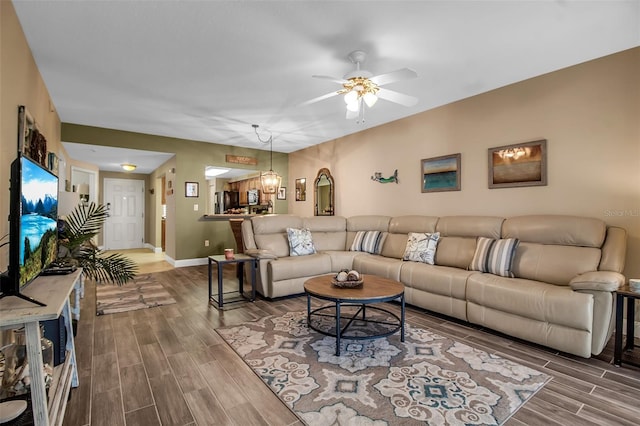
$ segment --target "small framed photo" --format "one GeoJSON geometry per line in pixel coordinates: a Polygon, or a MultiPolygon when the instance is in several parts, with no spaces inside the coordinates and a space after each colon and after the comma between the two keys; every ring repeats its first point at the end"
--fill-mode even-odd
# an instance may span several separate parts
{"type": "Polygon", "coordinates": [[[488,149],[488,160],[489,164],[488,173],[488,188],[503,188],[533,186],[547,186],[547,165],[546,152],[547,140],[539,140],[530,142],[503,146],[488,149]]]}
{"type": "Polygon", "coordinates": [[[185,197],[199,197],[199,183],[197,182],[185,182],[185,197]]]}
{"type": "Polygon", "coordinates": [[[278,190],[277,195],[277,199],[280,200],[286,200],[286,187],[280,187],[278,190]]]}
{"type": "Polygon", "coordinates": [[[461,191],[461,153],[454,154],[426,159],[421,160],[422,192],[425,193],[432,192],[461,191]]]}
{"type": "Polygon", "coordinates": [[[306,201],[306,178],[300,178],[295,180],[295,200],[298,201],[306,201]]]}
{"type": "Polygon", "coordinates": [[[52,152],[48,152],[47,155],[47,168],[55,174],[58,175],[59,160],[56,154],[52,152]]]}

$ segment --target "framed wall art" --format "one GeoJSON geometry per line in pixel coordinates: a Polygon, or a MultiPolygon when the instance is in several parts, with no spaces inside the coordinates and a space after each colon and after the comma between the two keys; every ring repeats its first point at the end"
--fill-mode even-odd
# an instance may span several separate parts
{"type": "Polygon", "coordinates": [[[47,147],[47,143],[46,138],[42,135],[38,129],[34,119],[25,107],[21,105],[18,108],[18,138],[17,143],[18,151],[34,160],[44,167],[48,168],[47,147]]]}
{"type": "Polygon", "coordinates": [[[504,188],[534,186],[547,186],[547,156],[546,152],[547,144],[547,140],[538,140],[530,142],[503,146],[488,149],[488,160],[489,164],[488,173],[488,188],[504,188]]]}
{"type": "Polygon", "coordinates": [[[305,201],[306,199],[306,178],[300,178],[295,180],[295,193],[296,197],[295,200],[298,201],[305,201]]]}
{"type": "Polygon", "coordinates": [[[51,152],[47,152],[47,168],[55,174],[58,175],[58,171],[59,163],[58,157],[55,153],[51,152]]]}
{"type": "Polygon", "coordinates": [[[185,182],[185,197],[199,197],[199,183],[197,182],[185,182]]]}
{"type": "Polygon", "coordinates": [[[424,193],[432,192],[461,191],[461,153],[449,155],[425,159],[421,159],[421,166],[422,186],[421,191],[424,193]]]}
{"type": "Polygon", "coordinates": [[[286,200],[286,187],[280,187],[278,190],[277,195],[277,199],[280,200],[286,200]]]}

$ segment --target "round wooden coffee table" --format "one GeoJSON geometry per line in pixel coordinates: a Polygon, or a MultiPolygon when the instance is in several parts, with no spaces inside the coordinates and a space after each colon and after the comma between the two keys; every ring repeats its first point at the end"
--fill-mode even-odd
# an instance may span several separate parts
{"type": "Polygon", "coordinates": [[[404,292],[404,285],[397,281],[372,275],[363,275],[363,285],[355,288],[340,288],[332,285],[333,275],[325,275],[309,279],[303,284],[307,298],[307,323],[310,328],[322,334],[336,337],[336,356],[340,356],[340,342],[342,338],[353,339],[357,340],[379,338],[393,334],[400,330],[401,334],[401,341],[404,342],[405,305],[404,292]],[[374,323],[390,327],[385,332],[363,335],[348,335],[347,330],[355,320],[367,323],[374,323]],[[335,321],[335,332],[324,330],[315,326],[312,320],[314,316],[321,317],[331,316],[335,321]],[[393,301],[399,300],[401,307],[400,316],[382,307],[369,305],[393,301]],[[369,309],[387,314],[393,318],[392,322],[366,317],[367,305],[369,309]],[[311,310],[311,301],[312,297],[332,302],[331,305],[324,306],[311,310]],[[341,308],[348,306],[359,307],[353,316],[341,316],[341,308]],[[347,320],[346,326],[342,327],[340,320],[347,320]],[[335,314],[330,315],[325,312],[335,309],[335,314]]]}

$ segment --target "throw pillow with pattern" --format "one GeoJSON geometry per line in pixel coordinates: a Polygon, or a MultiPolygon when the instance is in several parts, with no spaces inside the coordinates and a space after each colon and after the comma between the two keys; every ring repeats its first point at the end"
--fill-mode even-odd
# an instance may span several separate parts
{"type": "Polygon", "coordinates": [[[437,245],[440,235],[437,231],[436,233],[409,233],[407,243],[403,257],[403,260],[420,262],[433,265],[435,261],[435,257],[437,245]]]}
{"type": "Polygon", "coordinates": [[[311,231],[306,228],[299,229],[293,228],[287,228],[287,233],[290,251],[290,256],[302,256],[316,253],[312,238],[311,231]]]}

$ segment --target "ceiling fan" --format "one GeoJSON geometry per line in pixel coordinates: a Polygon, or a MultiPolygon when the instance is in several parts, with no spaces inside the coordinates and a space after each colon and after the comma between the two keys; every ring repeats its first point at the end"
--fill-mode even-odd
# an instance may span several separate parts
{"type": "Polygon", "coordinates": [[[373,107],[379,98],[387,100],[408,107],[413,106],[418,102],[418,98],[381,87],[381,86],[398,81],[411,79],[417,77],[417,73],[413,70],[406,68],[374,76],[371,72],[361,69],[361,64],[366,60],[366,52],[355,50],[348,55],[349,60],[356,65],[356,69],[348,73],[342,78],[319,75],[315,75],[311,77],[333,81],[342,85],[340,90],[328,93],[303,103],[304,106],[339,95],[344,95],[344,100],[346,104],[346,119],[358,118],[357,123],[364,123],[364,109],[365,105],[369,108],[373,107]]]}

